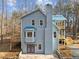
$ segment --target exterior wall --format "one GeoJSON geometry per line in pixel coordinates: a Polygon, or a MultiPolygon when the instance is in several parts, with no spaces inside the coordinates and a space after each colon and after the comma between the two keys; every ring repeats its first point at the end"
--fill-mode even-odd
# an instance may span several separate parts
{"type": "Polygon", "coordinates": [[[23,39],[24,39],[23,27],[22,18],[21,20],[21,45],[22,53],[25,53],[23,54],[27,53],[27,44],[26,46],[23,39]]]}
{"type": "Polygon", "coordinates": [[[53,53],[55,53],[57,51],[59,43],[58,34],[59,36],[59,31],[57,27],[55,26],[56,24],[55,23],[57,22],[53,21],[52,24],[52,30],[53,28],[52,32],[52,36],[53,42],[52,40],[53,44],[52,42],[53,48],[53,53]],[[54,36],[54,32],[56,32],[56,39],[54,36]]]}
{"type": "Polygon", "coordinates": [[[43,29],[39,28],[38,27],[37,31],[36,35],[37,33],[36,38],[36,45],[37,43],[36,47],[36,51],[34,52],[39,53],[44,53],[44,46],[45,48],[44,44],[45,40],[44,42],[45,38],[44,34],[45,36],[44,32],[45,32],[43,28],[41,28],[43,29]],[[38,48],[39,44],[41,44],[41,48],[42,47],[40,51],[38,48]]]}
{"type": "Polygon", "coordinates": [[[45,38],[45,35],[44,37],[45,33],[45,16],[38,11],[39,12],[36,12],[23,18],[21,22],[22,26],[21,27],[21,43],[22,51],[23,53],[27,53],[27,44],[35,44],[35,53],[44,53],[44,46],[45,48],[44,44],[45,40],[44,42],[45,38]],[[32,25],[32,20],[35,20],[35,25],[33,26],[37,29],[35,31],[36,33],[36,37],[34,38],[35,42],[29,42],[31,43],[27,42],[25,44],[24,39],[24,31],[23,30],[26,26],[31,25],[32,25]],[[43,20],[43,26],[40,26],[40,20],[43,20]],[[38,45],[41,44],[41,50],[38,49],[38,45]]]}
{"type": "Polygon", "coordinates": [[[47,14],[46,12],[47,20],[46,19],[47,24],[45,30],[45,54],[52,54],[53,53],[52,48],[53,47],[52,44],[52,5],[48,4],[46,6],[46,10],[47,14]]]}
{"type": "Polygon", "coordinates": [[[27,24],[28,25],[32,25],[32,20],[35,20],[35,24],[34,27],[37,28],[41,27],[45,27],[45,19],[46,18],[42,13],[41,15],[40,11],[38,11],[34,13],[25,17],[24,17],[22,21],[23,21],[23,28],[25,28],[27,24]],[[43,26],[40,26],[40,20],[43,20],[43,24],[44,24],[43,26]]]}

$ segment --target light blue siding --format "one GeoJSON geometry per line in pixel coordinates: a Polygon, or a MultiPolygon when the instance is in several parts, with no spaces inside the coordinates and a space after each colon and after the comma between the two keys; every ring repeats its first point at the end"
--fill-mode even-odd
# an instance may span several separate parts
{"type": "Polygon", "coordinates": [[[24,29],[26,25],[30,25],[31,27],[32,23],[32,20],[35,20],[35,26],[33,27],[40,27],[40,20],[43,20],[43,26],[41,27],[45,27],[45,16],[38,11],[34,13],[23,18],[23,27],[24,29]]]}
{"type": "Polygon", "coordinates": [[[29,44],[35,44],[36,47],[35,47],[35,53],[44,53],[45,27],[46,24],[45,24],[46,17],[42,13],[40,13],[40,11],[38,11],[34,13],[27,16],[22,19],[22,26],[21,26],[23,31],[22,31],[22,37],[21,40],[22,42],[21,43],[23,44],[21,46],[22,46],[22,51],[23,51],[23,53],[27,53],[26,49],[27,50],[27,44],[28,44],[28,42],[25,42],[25,43],[23,41],[25,41],[25,39],[24,39],[24,28],[26,30],[30,28],[30,29],[34,29],[36,33],[36,37],[34,38],[35,41],[33,42],[31,41],[29,44]],[[41,44],[41,46],[42,47],[41,50],[38,49],[38,45],[41,44]],[[32,20],[34,20],[35,21],[35,25],[34,26],[32,25],[32,20]],[[40,25],[40,20],[42,20],[43,21],[43,26],[40,25]],[[27,26],[30,26],[27,28],[27,26]],[[32,43],[31,42],[32,42],[32,43]]]}
{"type": "Polygon", "coordinates": [[[59,33],[58,28],[57,28],[55,23],[57,22],[55,21],[53,21],[52,24],[52,30],[53,28],[52,32],[52,36],[53,44],[52,42],[53,48],[53,53],[57,53],[55,52],[57,51],[59,42],[58,37],[59,33]],[[54,32],[56,32],[56,39],[54,36],[54,32]]]}
{"type": "Polygon", "coordinates": [[[21,48],[23,53],[27,53],[27,44],[34,44],[35,46],[35,53],[40,53],[49,54],[53,54],[55,51],[56,53],[56,51],[58,48],[58,38],[56,38],[58,37],[54,38],[54,32],[56,32],[56,37],[58,34],[58,28],[54,25],[56,24],[52,24],[56,22],[52,22],[52,5],[48,4],[46,6],[46,15],[45,15],[41,12],[40,11],[36,11],[23,17],[24,18],[20,18],[22,19],[21,22],[21,48]],[[34,29],[33,33],[35,31],[36,32],[36,36],[32,38],[35,40],[33,41],[28,42],[28,39],[25,39],[24,35],[24,31],[28,31],[32,29],[33,31],[34,29]],[[43,21],[43,25],[41,27],[40,23],[40,19],[41,20],[43,21]],[[32,25],[32,20],[34,20],[35,21],[35,25],[32,25]],[[41,50],[39,50],[38,46],[39,48],[39,44],[41,44],[41,50]]]}

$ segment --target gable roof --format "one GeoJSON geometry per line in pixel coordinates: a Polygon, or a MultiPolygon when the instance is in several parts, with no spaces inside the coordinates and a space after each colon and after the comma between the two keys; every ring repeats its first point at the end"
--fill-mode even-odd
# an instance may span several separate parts
{"type": "Polygon", "coordinates": [[[20,18],[20,19],[24,19],[23,18],[32,14],[39,11],[39,12],[45,16],[47,16],[41,11],[43,10],[40,10],[39,8],[29,13],[24,15],[21,17],[20,18]]]}
{"type": "Polygon", "coordinates": [[[62,15],[52,15],[52,20],[58,20],[63,21],[61,20],[66,20],[66,18],[62,15]]]}

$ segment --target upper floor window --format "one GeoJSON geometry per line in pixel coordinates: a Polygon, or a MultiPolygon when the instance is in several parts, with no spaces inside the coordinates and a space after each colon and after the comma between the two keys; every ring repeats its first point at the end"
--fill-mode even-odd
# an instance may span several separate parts
{"type": "Polygon", "coordinates": [[[43,25],[43,21],[41,19],[40,21],[40,25],[43,25]]]}
{"type": "Polygon", "coordinates": [[[54,38],[56,38],[56,32],[54,32],[54,38]]]}
{"type": "Polygon", "coordinates": [[[35,25],[35,21],[33,19],[32,21],[32,25],[35,25]]]}

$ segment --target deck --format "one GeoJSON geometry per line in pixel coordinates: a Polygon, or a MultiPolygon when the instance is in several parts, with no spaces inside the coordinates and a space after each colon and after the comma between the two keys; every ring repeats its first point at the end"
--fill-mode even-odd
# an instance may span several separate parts
{"type": "Polygon", "coordinates": [[[79,44],[73,44],[69,46],[60,45],[59,48],[59,50],[57,50],[57,53],[60,59],[79,59],[79,44]]]}
{"type": "Polygon", "coordinates": [[[57,53],[60,59],[72,59],[72,53],[71,49],[67,48],[66,49],[64,45],[61,45],[59,48],[59,50],[57,50],[57,53]]]}

